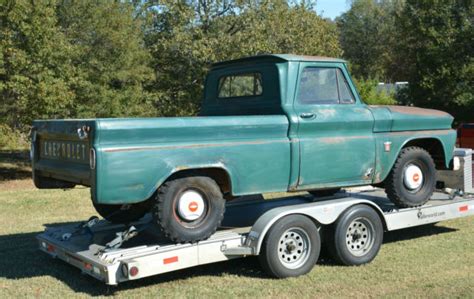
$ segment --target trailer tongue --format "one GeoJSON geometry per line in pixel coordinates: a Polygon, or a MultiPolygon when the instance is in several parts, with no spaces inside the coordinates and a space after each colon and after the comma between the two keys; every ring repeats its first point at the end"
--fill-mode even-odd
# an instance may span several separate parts
{"type": "Polygon", "coordinates": [[[460,160],[460,169],[452,174],[462,183],[454,183],[460,188],[450,194],[436,192],[428,203],[420,207],[397,209],[386,197],[382,189],[351,193],[341,193],[317,201],[310,195],[289,197],[268,201],[236,201],[228,203],[222,227],[208,239],[197,243],[171,244],[152,228],[151,219],[148,214],[142,220],[126,225],[115,225],[94,216],[86,222],[48,228],[37,236],[41,250],[78,268],[83,272],[110,285],[200,265],[258,254],[265,269],[272,275],[278,277],[296,276],[309,272],[318,258],[321,241],[319,236],[322,231],[331,236],[329,246],[337,261],[347,265],[356,265],[369,262],[376,256],[382,242],[383,231],[390,231],[474,215],[474,195],[468,194],[472,189],[472,182],[464,177],[472,178],[471,157],[472,151],[466,150],[457,153],[460,160]]]}

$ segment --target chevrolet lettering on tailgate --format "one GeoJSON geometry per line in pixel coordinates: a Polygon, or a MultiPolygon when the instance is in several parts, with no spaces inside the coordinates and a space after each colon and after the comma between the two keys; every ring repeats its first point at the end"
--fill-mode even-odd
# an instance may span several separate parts
{"type": "Polygon", "coordinates": [[[88,155],[88,146],[85,142],[69,141],[42,141],[41,144],[41,151],[40,157],[46,159],[51,159],[82,162],[88,163],[89,158],[88,155]]]}

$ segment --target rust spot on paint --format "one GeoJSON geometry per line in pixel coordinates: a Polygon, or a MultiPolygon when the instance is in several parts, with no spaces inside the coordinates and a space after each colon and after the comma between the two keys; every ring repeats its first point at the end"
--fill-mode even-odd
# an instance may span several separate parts
{"type": "Polygon", "coordinates": [[[301,59],[299,60],[312,61],[318,62],[321,61],[336,62],[340,62],[343,60],[336,58],[329,57],[323,56],[316,56],[304,55],[298,56],[300,55],[296,56],[301,59]]]}
{"type": "Polygon", "coordinates": [[[221,147],[241,145],[257,145],[261,144],[282,143],[286,143],[290,144],[292,142],[289,140],[272,140],[268,141],[260,140],[255,141],[233,142],[220,143],[200,144],[179,145],[169,146],[155,146],[137,147],[117,148],[113,148],[105,149],[104,152],[121,152],[132,151],[155,150],[171,150],[175,149],[198,148],[221,147]]]}
{"type": "Polygon", "coordinates": [[[337,144],[345,142],[347,140],[361,139],[365,139],[369,138],[368,136],[364,136],[360,135],[362,136],[356,136],[338,137],[325,137],[320,139],[321,141],[322,142],[328,144],[337,144]]]}
{"type": "Polygon", "coordinates": [[[388,132],[387,135],[390,136],[405,136],[409,135],[416,136],[421,136],[428,135],[425,137],[434,137],[431,135],[448,135],[453,130],[449,129],[446,129],[442,130],[433,130],[413,131],[408,131],[388,132]]]}
{"type": "Polygon", "coordinates": [[[415,107],[403,106],[384,106],[386,107],[392,111],[404,114],[414,115],[427,116],[450,116],[449,114],[443,111],[436,110],[432,109],[427,109],[415,107]]]}
{"type": "Polygon", "coordinates": [[[130,185],[126,187],[126,189],[131,190],[140,190],[144,189],[144,184],[133,184],[135,185],[130,185]]]}
{"type": "Polygon", "coordinates": [[[374,182],[377,183],[381,182],[382,181],[381,178],[381,171],[379,172],[377,172],[375,178],[374,182]]]}
{"type": "Polygon", "coordinates": [[[335,116],[337,111],[335,110],[337,109],[321,109],[319,110],[319,114],[320,114],[326,117],[326,116],[331,117],[335,116]]]}

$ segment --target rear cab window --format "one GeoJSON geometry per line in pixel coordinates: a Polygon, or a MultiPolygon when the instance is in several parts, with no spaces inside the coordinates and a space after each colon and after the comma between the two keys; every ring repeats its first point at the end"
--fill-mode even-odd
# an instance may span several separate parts
{"type": "Polygon", "coordinates": [[[246,73],[242,74],[230,75],[220,77],[218,85],[218,98],[223,99],[243,97],[251,97],[263,95],[263,91],[262,74],[254,72],[256,73],[246,73]]]}

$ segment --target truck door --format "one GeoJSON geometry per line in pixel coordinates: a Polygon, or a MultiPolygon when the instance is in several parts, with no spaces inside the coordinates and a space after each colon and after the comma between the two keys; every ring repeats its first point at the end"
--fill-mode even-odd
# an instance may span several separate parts
{"type": "Polygon", "coordinates": [[[354,89],[349,83],[349,74],[341,63],[300,63],[298,84],[294,104],[294,109],[298,118],[298,134],[300,149],[300,168],[298,184],[298,189],[307,189],[371,183],[375,165],[375,143],[373,133],[374,118],[370,110],[358,98],[354,89]]]}

